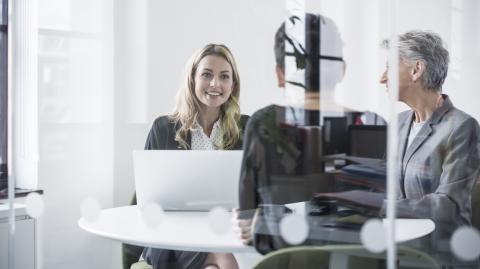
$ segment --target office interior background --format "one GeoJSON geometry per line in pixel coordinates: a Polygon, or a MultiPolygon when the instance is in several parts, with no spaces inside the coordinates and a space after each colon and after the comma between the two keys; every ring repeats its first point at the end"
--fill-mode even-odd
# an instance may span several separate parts
{"type": "MultiPolygon", "coordinates": [[[[9,132],[11,173],[17,187],[43,190],[44,213],[37,218],[34,242],[24,242],[16,234],[15,250],[7,248],[7,222],[2,222],[0,244],[2,253],[1,268],[7,268],[6,253],[13,252],[21,258],[23,250],[34,248],[34,268],[121,268],[120,243],[98,237],[79,229],[77,222],[81,215],[81,205],[88,198],[95,199],[103,209],[128,205],[135,188],[132,163],[132,151],[143,148],[148,131],[155,117],[173,111],[176,93],[182,81],[185,63],[193,52],[207,43],[222,43],[228,45],[237,60],[241,81],[240,107],[243,114],[251,114],[260,108],[284,100],[283,91],[277,87],[273,49],[274,34],[280,24],[288,15],[287,3],[276,0],[202,0],[198,1],[184,0],[170,1],[148,0],[10,0],[8,17],[10,125],[9,132]]],[[[480,2],[475,0],[410,0],[394,1],[372,0],[307,0],[309,11],[330,17],[336,22],[342,37],[344,58],[347,64],[345,76],[334,92],[335,103],[354,110],[376,112],[388,121],[390,117],[387,92],[379,82],[388,54],[379,46],[382,40],[389,37],[388,3],[396,2],[397,34],[413,29],[431,30],[439,34],[447,44],[451,59],[448,76],[443,88],[457,107],[480,121],[478,74],[480,67],[480,2]]],[[[407,110],[407,106],[397,103],[397,111],[407,110]]],[[[480,241],[472,247],[480,248],[480,241]]]]}

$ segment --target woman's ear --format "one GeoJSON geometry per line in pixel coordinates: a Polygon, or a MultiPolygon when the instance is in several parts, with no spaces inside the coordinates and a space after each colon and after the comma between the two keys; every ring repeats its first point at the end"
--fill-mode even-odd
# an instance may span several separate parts
{"type": "Polygon", "coordinates": [[[412,81],[415,82],[419,80],[425,71],[425,62],[420,60],[417,60],[412,67],[411,73],[412,81]]]}

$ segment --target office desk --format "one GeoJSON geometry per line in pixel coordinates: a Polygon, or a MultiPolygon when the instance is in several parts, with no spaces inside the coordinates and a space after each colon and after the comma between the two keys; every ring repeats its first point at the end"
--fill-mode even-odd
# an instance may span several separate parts
{"type": "MultiPolygon", "coordinates": [[[[140,211],[135,205],[101,210],[100,218],[95,222],[89,222],[83,219],[78,220],[78,225],[86,231],[102,237],[119,241],[124,243],[148,247],[189,251],[210,252],[233,252],[239,263],[240,268],[250,268],[263,257],[252,247],[243,245],[232,230],[222,235],[216,234],[210,229],[208,218],[208,212],[165,212],[161,223],[156,229],[150,229],[144,225],[140,211]]],[[[421,237],[433,231],[434,227],[432,220],[413,220],[399,219],[397,223],[397,241],[401,242],[421,237]]],[[[338,232],[338,236],[347,232],[329,228],[325,228],[323,235],[329,235],[327,240],[337,240],[341,242],[358,243],[358,231],[348,231],[349,237],[342,236],[343,240],[331,236],[338,232]]]]}

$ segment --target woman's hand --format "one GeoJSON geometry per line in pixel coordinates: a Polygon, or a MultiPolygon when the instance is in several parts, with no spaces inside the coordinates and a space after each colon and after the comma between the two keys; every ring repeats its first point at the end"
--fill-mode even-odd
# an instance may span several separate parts
{"type": "Polygon", "coordinates": [[[236,207],[233,211],[232,223],[234,224],[234,231],[245,245],[251,245],[252,243],[252,219],[239,219],[239,209],[237,208],[236,207]]]}

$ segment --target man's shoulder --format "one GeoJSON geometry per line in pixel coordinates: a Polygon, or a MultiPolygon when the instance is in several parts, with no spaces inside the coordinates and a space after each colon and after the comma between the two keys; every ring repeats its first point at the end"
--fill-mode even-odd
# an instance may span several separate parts
{"type": "Polygon", "coordinates": [[[250,118],[250,116],[249,115],[241,114],[240,119],[241,120],[239,120],[243,127],[244,126],[245,126],[248,121],[250,118]]]}
{"type": "Polygon", "coordinates": [[[256,122],[261,121],[266,117],[272,113],[278,111],[280,107],[281,106],[273,105],[273,104],[260,109],[253,113],[251,117],[250,116],[250,121],[256,122]]]}

